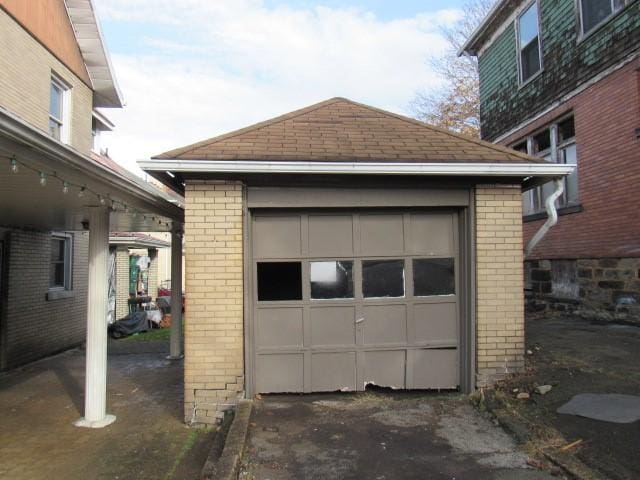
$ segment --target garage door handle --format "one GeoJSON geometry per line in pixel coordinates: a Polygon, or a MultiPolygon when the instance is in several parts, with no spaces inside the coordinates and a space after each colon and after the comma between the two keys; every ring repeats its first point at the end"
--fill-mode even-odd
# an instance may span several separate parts
{"type": "Polygon", "coordinates": [[[356,320],[355,323],[358,324],[362,323],[365,319],[364,318],[360,318],[356,320]]]}

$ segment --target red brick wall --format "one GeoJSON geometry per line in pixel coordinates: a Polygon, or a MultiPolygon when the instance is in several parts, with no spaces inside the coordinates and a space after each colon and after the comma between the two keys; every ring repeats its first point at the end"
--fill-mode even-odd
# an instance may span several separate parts
{"type": "MultiPolygon", "coordinates": [[[[636,129],[640,128],[640,59],[636,59],[629,64],[606,77],[536,121],[500,142],[508,145],[573,109],[575,122],[578,160],[579,192],[583,212],[560,216],[557,226],[551,229],[529,258],[536,259],[571,258],[640,257],[640,140],[636,136],[636,129]]],[[[542,224],[543,220],[524,223],[524,236],[526,242],[542,224]]]]}

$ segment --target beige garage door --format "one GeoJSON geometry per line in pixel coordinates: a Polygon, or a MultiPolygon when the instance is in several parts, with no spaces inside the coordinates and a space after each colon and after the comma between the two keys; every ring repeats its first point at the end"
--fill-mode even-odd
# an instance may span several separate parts
{"type": "Polygon", "coordinates": [[[345,212],[335,211],[323,213],[294,213],[288,212],[254,213],[252,219],[253,291],[253,356],[255,391],[260,393],[343,391],[364,390],[368,384],[403,389],[443,389],[459,387],[459,375],[458,228],[457,213],[449,211],[379,211],[345,212]]]}

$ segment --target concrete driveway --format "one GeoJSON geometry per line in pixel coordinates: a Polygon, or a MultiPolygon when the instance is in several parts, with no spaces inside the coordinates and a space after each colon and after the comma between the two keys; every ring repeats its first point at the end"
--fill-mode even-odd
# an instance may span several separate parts
{"type": "Polygon", "coordinates": [[[470,479],[477,480],[490,479],[503,480],[548,479],[553,477],[528,467],[527,456],[502,429],[483,417],[460,395],[419,395],[408,393],[366,393],[299,396],[269,396],[255,402],[250,426],[247,450],[239,479],[273,480],[280,479],[371,479],[380,480],[403,479],[470,479]]]}

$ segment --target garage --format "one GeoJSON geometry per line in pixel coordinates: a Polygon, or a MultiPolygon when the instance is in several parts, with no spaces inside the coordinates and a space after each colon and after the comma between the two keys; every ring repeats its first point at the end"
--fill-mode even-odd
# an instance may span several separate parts
{"type": "Polygon", "coordinates": [[[493,385],[499,379],[524,367],[524,329],[522,192],[571,172],[571,166],[549,162],[343,98],[334,98],[260,123],[167,152],[140,163],[144,170],[185,197],[186,318],[185,323],[185,421],[214,423],[224,410],[262,393],[358,392],[374,386],[402,390],[455,390],[466,392],[493,385]]]}
{"type": "Polygon", "coordinates": [[[459,386],[459,311],[457,291],[458,236],[456,211],[408,211],[364,210],[356,212],[342,210],[331,212],[279,211],[252,216],[255,383],[257,393],[345,391],[363,390],[370,384],[400,389],[451,389],[459,386]]]}

